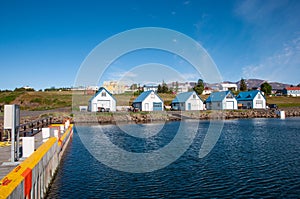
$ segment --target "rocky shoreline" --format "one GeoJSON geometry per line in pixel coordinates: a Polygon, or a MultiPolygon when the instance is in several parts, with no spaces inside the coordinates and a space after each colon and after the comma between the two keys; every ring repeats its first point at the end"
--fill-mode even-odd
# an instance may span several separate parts
{"type": "MultiPolygon", "coordinates": [[[[275,110],[241,110],[219,111],[212,111],[209,110],[205,111],[177,111],[155,112],[143,112],[133,113],[129,112],[103,113],[75,113],[73,119],[72,117],[74,123],[94,123],[105,124],[128,123],[144,123],[160,121],[176,121],[188,119],[208,120],[213,119],[227,119],[250,118],[275,118],[279,117],[275,110]]],[[[295,117],[300,116],[300,108],[287,108],[285,109],[279,109],[285,111],[286,117],[295,117]]]]}
{"type": "MultiPolygon", "coordinates": [[[[52,116],[52,123],[62,123],[66,118],[70,119],[74,123],[94,123],[105,124],[128,123],[141,123],[161,121],[176,121],[188,119],[208,120],[213,119],[227,119],[250,118],[275,118],[280,117],[276,114],[276,110],[254,110],[241,110],[219,111],[213,111],[209,110],[203,111],[174,111],[152,112],[139,112],[135,113],[129,112],[101,113],[77,112],[72,114],[70,110],[66,111],[48,112],[47,111],[38,113],[33,111],[32,113],[25,112],[21,113],[21,124],[22,124],[45,117],[52,116]]],[[[292,108],[281,108],[285,113],[286,117],[300,117],[300,107],[294,107],[292,108]]],[[[0,117],[0,132],[4,131],[3,130],[3,116],[0,117]]]]}

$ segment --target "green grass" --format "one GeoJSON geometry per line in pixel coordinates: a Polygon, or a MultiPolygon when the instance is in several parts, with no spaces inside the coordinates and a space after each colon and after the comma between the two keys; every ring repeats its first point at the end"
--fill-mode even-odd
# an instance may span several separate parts
{"type": "MultiPolygon", "coordinates": [[[[43,92],[39,91],[33,92],[18,91],[20,92],[0,92],[0,106],[3,106],[5,104],[19,104],[22,110],[48,110],[52,109],[68,107],[73,108],[73,110],[79,110],[79,106],[83,105],[87,106],[89,99],[94,95],[88,94],[90,95],[85,94],[82,92],[62,91],[61,92],[57,91],[43,92]]],[[[290,107],[300,107],[300,97],[274,96],[270,97],[267,97],[267,103],[272,104],[277,104],[279,108],[290,107]]],[[[133,95],[133,93],[126,93],[122,94],[114,95],[117,101],[117,106],[130,106],[135,98],[138,97],[133,95]]],[[[158,94],[164,101],[164,105],[170,105],[171,101],[176,97],[172,94],[158,94]]],[[[208,95],[200,96],[203,100],[207,99],[208,95]]]]}
{"type": "Polygon", "coordinates": [[[273,96],[271,97],[267,97],[267,103],[270,104],[277,104],[279,108],[294,107],[300,107],[300,97],[296,97],[282,96],[273,96]]]}

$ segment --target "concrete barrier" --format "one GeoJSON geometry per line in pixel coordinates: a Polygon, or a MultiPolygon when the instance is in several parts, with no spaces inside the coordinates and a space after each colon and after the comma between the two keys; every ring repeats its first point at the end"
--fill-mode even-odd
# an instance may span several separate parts
{"type": "Polygon", "coordinates": [[[31,156],[26,159],[12,171],[0,181],[0,199],[9,198],[15,199],[18,198],[22,199],[26,198],[30,199],[37,198],[44,198],[47,190],[58,166],[65,149],[71,138],[73,134],[73,125],[70,125],[63,135],[57,139],[56,137],[51,137],[36,150],[31,156]]]}

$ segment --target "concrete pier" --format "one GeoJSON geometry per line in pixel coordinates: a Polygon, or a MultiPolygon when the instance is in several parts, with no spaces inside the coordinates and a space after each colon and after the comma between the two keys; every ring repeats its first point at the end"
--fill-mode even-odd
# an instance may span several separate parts
{"type": "MultiPolygon", "coordinates": [[[[55,137],[50,137],[47,141],[43,142],[41,133],[36,134],[36,139],[37,149],[27,158],[21,161],[16,163],[16,165],[8,165],[1,163],[4,162],[9,161],[9,154],[10,147],[1,147],[1,162],[0,169],[2,179],[0,182],[0,199],[9,198],[44,198],[51,181],[59,164],[66,147],[71,139],[73,132],[73,124],[65,126],[65,127],[61,136],[55,137]]],[[[63,125],[51,125],[51,128],[62,129],[61,126],[63,125]]]]}

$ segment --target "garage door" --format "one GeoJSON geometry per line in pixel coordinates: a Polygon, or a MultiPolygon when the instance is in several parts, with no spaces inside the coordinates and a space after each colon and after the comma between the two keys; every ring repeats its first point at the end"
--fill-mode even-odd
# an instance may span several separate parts
{"type": "Polygon", "coordinates": [[[97,103],[97,107],[110,108],[110,101],[108,100],[98,100],[97,103]]]}
{"type": "Polygon", "coordinates": [[[162,103],[160,102],[153,102],[153,111],[162,111],[162,103]]]}
{"type": "Polygon", "coordinates": [[[234,110],[234,102],[226,102],[226,109],[232,110],[233,108],[234,110]]]}

